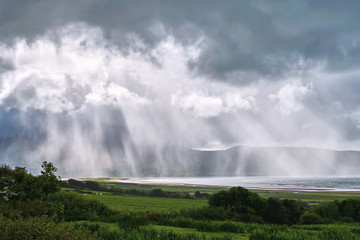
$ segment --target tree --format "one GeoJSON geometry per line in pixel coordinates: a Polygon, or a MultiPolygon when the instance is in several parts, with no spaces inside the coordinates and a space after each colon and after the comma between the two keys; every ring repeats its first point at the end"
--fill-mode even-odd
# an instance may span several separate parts
{"type": "Polygon", "coordinates": [[[229,209],[238,213],[249,213],[253,214],[254,212],[259,215],[261,215],[265,207],[265,200],[256,193],[251,192],[245,188],[239,187],[234,187],[226,191],[220,191],[217,193],[212,195],[209,199],[209,205],[215,207],[224,207],[225,209],[229,209]]]}
{"type": "Polygon", "coordinates": [[[42,164],[43,171],[42,169],[41,174],[38,178],[42,187],[42,191],[44,195],[45,196],[46,196],[50,193],[54,193],[60,190],[59,186],[60,184],[60,178],[55,175],[56,170],[58,169],[50,162],[44,161],[42,164]]]}
{"type": "Polygon", "coordinates": [[[284,224],[286,223],[285,208],[281,201],[277,199],[270,197],[267,201],[267,206],[264,217],[265,221],[268,222],[278,224],[284,224]]]}
{"type": "Polygon", "coordinates": [[[200,192],[198,191],[197,190],[194,194],[195,197],[197,198],[201,198],[202,196],[200,192]]]}
{"type": "Polygon", "coordinates": [[[281,201],[285,209],[286,224],[296,224],[299,220],[303,212],[303,210],[295,200],[288,199],[284,199],[281,201]]]}
{"type": "Polygon", "coordinates": [[[7,166],[0,166],[0,194],[4,200],[9,200],[13,199],[16,200],[38,199],[42,199],[46,198],[48,194],[56,192],[60,190],[59,186],[60,182],[58,177],[54,174],[57,170],[51,162],[46,162],[46,161],[41,164],[43,169],[40,176],[34,176],[30,173],[28,173],[26,169],[22,167],[17,167],[16,166],[14,170],[7,166]]]}

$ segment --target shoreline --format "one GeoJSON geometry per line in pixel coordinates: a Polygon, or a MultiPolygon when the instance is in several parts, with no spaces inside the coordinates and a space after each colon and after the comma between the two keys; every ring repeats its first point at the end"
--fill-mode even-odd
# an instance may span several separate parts
{"type": "MultiPolygon", "coordinates": [[[[106,179],[106,181],[111,182],[129,184],[147,185],[164,186],[170,186],[179,187],[183,186],[188,187],[199,187],[220,188],[218,189],[225,188],[231,188],[235,186],[223,185],[204,184],[196,183],[190,183],[172,182],[150,181],[146,178],[142,179],[136,178],[137,179],[131,178],[115,179],[106,179]]],[[[241,186],[250,190],[255,190],[273,192],[290,192],[295,193],[299,192],[304,193],[308,192],[309,193],[345,193],[360,194],[360,189],[346,189],[324,188],[308,188],[298,187],[300,188],[292,187],[288,187],[290,188],[284,187],[253,187],[241,186]]]]}

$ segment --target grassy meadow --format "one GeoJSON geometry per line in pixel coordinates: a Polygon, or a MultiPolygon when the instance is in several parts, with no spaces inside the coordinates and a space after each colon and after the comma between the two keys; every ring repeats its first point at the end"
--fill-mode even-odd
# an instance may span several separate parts
{"type": "MultiPolygon", "coordinates": [[[[291,225],[293,226],[250,223],[237,222],[226,220],[212,220],[214,221],[187,218],[182,216],[176,216],[173,220],[159,221],[152,220],[147,224],[134,228],[131,231],[134,236],[140,236],[142,232],[155,232],[159,235],[165,236],[171,239],[232,239],[236,240],[279,239],[289,240],[296,239],[302,240],[311,239],[360,239],[360,223],[340,223],[309,225],[291,225]]],[[[96,195],[94,190],[92,194],[86,194],[85,198],[97,200],[103,203],[112,209],[130,214],[136,216],[146,216],[150,213],[166,214],[172,212],[178,213],[183,210],[201,208],[207,206],[208,200],[204,198],[196,199],[184,199],[127,195],[128,194],[117,195],[107,192],[102,192],[103,195],[96,195]]],[[[298,200],[307,203],[309,208],[331,201],[349,199],[360,199],[360,193],[316,192],[299,192],[252,190],[264,198],[291,199],[298,200]]],[[[119,187],[125,189],[133,189],[149,191],[160,188],[165,191],[178,192],[185,192],[192,195],[197,191],[213,194],[221,190],[226,190],[226,188],[210,187],[156,185],[142,184],[114,183],[103,179],[97,181],[109,188],[113,186],[119,187]]],[[[92,221],[82,221],[74,223],[86,225],[98,225],[98,228],[107,230],[118,236],[123,236],[116,223],[108,223],[92,221]]]]}
{"type": "Polygon", "coordinates": [[[122,195],[114,195],[104,192],[103,195],[88,194],[85,198],[94,199],[100,201],[104,203],[112,209],[116,210],[133,212],[144,211],[178,211],[182,209],[196,208],[203,207],[207,205],[207,199],[184,199],[170,198],[150,197],[122,195]]]}
{"type": "Polygon", "coordinates": [[[0,240],[25,239],[98,239],[111,240],[116,239],[157,240],[231,240],[326,240],[330,239],[353,240],[360,239],[360,193],[312,192],[297,192],[250,190],[241,187],[225,188],[198,186],[177,186],[121,183],[110,181],[112,179],[88,179],[59,181],[55,174],[56,169],[51,163],[43,162],[41,175],[33,176],[25,168],[17,167],[13,169],[5,165],[0,167],[0,240]]]}

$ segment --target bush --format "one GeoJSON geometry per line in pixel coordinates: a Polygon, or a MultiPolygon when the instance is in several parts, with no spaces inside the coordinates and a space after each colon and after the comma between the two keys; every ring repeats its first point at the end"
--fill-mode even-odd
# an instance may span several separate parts
{"type": "MultiPolygon", "coordinates": [[[[230,210],[233,214],[235,220],[247,222],[258,222],[260,223],[264,221],[269,223],[280,224],[286,224],[290,225],[298,222],[303,210],[296,201],[287,199],[281,200],[273,198],[265,199],[259,196],[259,195],[241,187],[235,187],[225,191],[221,191],[212,195],[209,199],[209,205],[215,207],[222,207],[226,210],[230,210]]],[[[198,197],[199,193],[197,193],[198,197]]]]}
{"type": "Polygon", "coordinates": [[[337,202],[328,202],[320,205],[315,208],[314,209],[313,211],[320,216],[334,221],[340,216],[339,208],[336,203],[337,202]]]}
{"type": "Polygon", "coordinates": [[[181,209],[180,214],[184,217],[188,217],[194,219],[220,220],[231,219],[234,214],[229,210],[227,210],[221,207],[201,207],[203,208],[198,208],[182,210],[181,209]]]}
{"type": "Polygon", "coordinates": [[[154,189],[150,191],[149,195],[152,197],[167,197],[167,193],[165,192],[161,189],[154,189]]]}
{"type": "Polygon", "coordinates": [[[46,199],[48,194],[56,192],[60,190],[59,186],[60,184],[59,178],[54,175],[57,170],[52,163],[44,161],[42,165],[43,170],[41,171],[41,175],[37,176],[33,176],[32,174],[28,173],[26,169],[21,167],[16,167],[13,169],[5,165],[0,166],[0,171],[1,175],[0,180],[0,201],[3,200],[7,201],[10,200],[23,200],[46,199]]]}
{"type": "Polygon", "coordinates": [[[120,228],[133,229],[137,228],[140,226],[147,225],[149,224],[149,220],[147,218],[140,216],[132,215],[128,214],[124,214],[124,215],[119,216],[118,220],[118,224],[120,228]]]}
{"type": "Polygon", "coordinates": [[[76,193],[63,192],[59,192],[48,196],[50,201],[56,203],[60,203],[64,205],[64,210],[61,217],[67,221],[89,220],[91,218],[97,216],[109,216],[117,213],[110,209],[104,204],[96,200],[92,200],[88,199],[81,195],[76,193]]]}
{"type": "Polygon", "coordinates": [[[88,229],[82,228],[75,229],[69,225],[61,224],[57,224],[46,217],[39,218],[35,218],[19,219],[15,221],[1,217],[0,218],[0,239],[5,240],[12,240],[35,239],[75,239],[82,240],[93,239],[97,239],[96,234],[92,234],[88,229]]]}
{"type": "Polygon", "coordinates": [[[315,213],[309,212],[305,212],[300,218],[300,223],[303,224],[307,225],[310,224],[321,224],[326,222],[326,219],[322,218],[322,217],[315,213]]]}

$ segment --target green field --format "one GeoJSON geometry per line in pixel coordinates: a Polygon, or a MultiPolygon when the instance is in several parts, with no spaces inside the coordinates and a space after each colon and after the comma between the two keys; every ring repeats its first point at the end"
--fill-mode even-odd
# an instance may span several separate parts
{"type": "Polygon", "coordinates": [[[115,182],[110,180],[115,180],[117,179],[107,178],[97,178],[95,179],[82,179],[80,180],[85,180],[94,181],[106,186],[110,188],[111,187],[118,187],[124,189],[129,189],[146,190],[150,191],[151,190],[160,188],[164,191],[175,192],[183,192],[194,193],[197,191],[199,191],[203,193],[215,193],[221,190],[228,189],[223,187],[209,186],[201,186],[181,185],[177,186],[177,185],[154,184],[141,184],[133,183],[115,182]]]}
{"type": "MultiPolygon", "coordinates": [[[[207,205],[207,199],[182,199],[170,198],[148,197],[137,196],[121,195],[114,195],[104,192],[102,195],[89,194],[85,197],[98,200],[104,203],[112,209],[126,211],[166,211],[173,210],[177,211],[183,209],[202,207],[207,205]]],[[[291,199],[300,200],[306,202],[311,206],[328,201],[348,199],[360,199],[360,193],[329,193],[303,192],[299,193],[287,192],[278,192],[256,191],[261,196],[266,198],[273,197],[283,199],[291,199]]],[[[182,191],[187,190],[183,186],[178,188],[182,191]]],[[[172,187],[173,191],[177,187],[172,187]]]]}
{"type": "MultiPolygon", "coordinates": [[[[248,224],[239,222],[221,221],[215,221],[185,220],[191,222],[192,226],[179,226],[170,222],[161,224],[155,222],[139,227],[139,229],[131,230],[133,235],[139,237],[139,232],[146,231],[156,231],[159,235],[170,234],[178,234],[183,239],[231,239],[235,240],[260,239],[266,239],[269,235],[269,239],[288,239],[295,240],[320,239],[318,240],[333,239],[359,239],[360,227],[359,223],[345,224],[315,225],[308,226],[304,225],[285,226],[281,226],[262,224],[248,224]],[[216,230],[219,226],[226,224],[232,226],[226,230],[216,230]],[[205,224],[205,229],[198,228],[205,224]]],[[[115,195],[105,192],[101,195],[94,194],[86,194],[85,198],[98,200],[104,203],[112,209],[133,214],[144,212],[158,212],[179,211],[183,209],[191,209],[203,207],[208,205],[206,199],[188,199],[166,198],[144,196],[120,195],[115,195]]],[[[309,204],[311,207],[328,201],[360,198],[360,193],[313,192],[292,192],[278,191],[252,190],[265,198],[272,197],[282,199],[291,199],[300,200],[309,204]]],[[[165,191],[178,192],[187,192],[191,194],[197,191],[205,193],[214,193],[220,190],[226,190],[226,188],[221,188],[185,186],[167,186],[118,183],[107,183],[105,179],[98,182],[110,187],[114,185],[126,189],[136,189],[149,191],[160,188],[165,191]]],[[[115,223],[108,223],[98,222],[99,225],[111,232],[121,232],[115,223]]],[[[94,222],[87,222],[94,225],[94,222]]]]}
{"type": "Polygon", "coordinates": [[[8,240],[17,239],[48,239],[111,240],[115,239],[160,240],[228,240],[232,239],[239,240],[327,240],[331,239],[352,240],[360,240],[360,193],[312,192],[289,192],[281,191],[249,190],[241,187],[225,188],[186,186],[180,186],[116,183],[110,182],[106,179],[87,180],[83,181],[71,179],[60,183],[54,173],[56,170],[51,163],[43,162],[41,175],[35,177],[23,168],[12,169],[7,166],[0,167],[1,178],[0,205],[0,239],[8,240]]]}
{"type": "Polygon", "coordinates": [[[137,196],[121,195],[113,195],[105,193],[102,195],[89,194],[85,196],[88,198],[95,199],[100,201],[106,204],[111,208],[116,210],[129,211],[178,211],[182,209],[196,208],[206,206],[207,204],[207,200],[201,199],[184,199],[170,198],[148,197],[137,196]]]}
{"type": "MultiPolygon", "coordinates": [[[[265,190],[251,190],[257,193],[261,196],[265,198],[272,197],[282,199],[291,199],[300,200],[306,202],[311,206],[328,201],[350,199],[360,199],[360,193],[352,192],[354,193],[344,192],[322,192],[312,191],[306,192],[286,191],[278,190],[280,191],[272,190],[271,191],[265,190]]],[[[154,185],[150,184],[125,183],[121,182],[113,182],[108,180],[116,180],[109,178],[100,178],[96,179],[87,179],[85,180],[95,181],[107,187],[118,187],[124,189],[133,189],[150,191],[154,189],[159,189],[160,187],[163,191],[176,192],[184,192],[192,194],[199,190],[202,193],[207,193],[212,194],[217,192],[221,190],[227,190],[228,188],[212,186],[193,186],[183,185],[179,186],[155,184],[154,185]]]]}
{"type": "Polygon", "coordinates": [[[273,197],[275,198],[300,200],[309,203],[310,207],[324,202],[337,200],[352,199],[360,199],[360,192],[358,193],[336,192],[295,192],[273,191],[269,191],[257,190],[256,193],[265,198],[273,197]]]}

